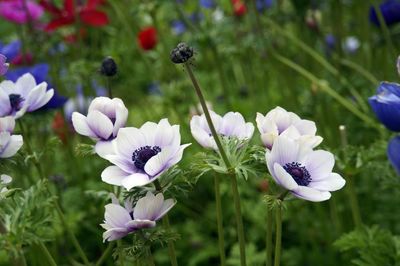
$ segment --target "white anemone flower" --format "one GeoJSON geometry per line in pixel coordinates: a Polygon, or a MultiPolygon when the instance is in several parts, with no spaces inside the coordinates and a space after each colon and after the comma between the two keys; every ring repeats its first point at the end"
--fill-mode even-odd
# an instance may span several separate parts
{"type": "Polygon", "coordinates": [[[333,154],[327,151],[321,150],[313,150],[303,142],[299,142],[280,135],[276,140],[271,151],[266,153],[266,161],[268,169],[273,178],[278,184],[291,192],[295,196],[307,200],[316,202],[328,200],[331,196],[330,191],[335,191],[341,189],[345,184],[345,180],[339,174],[331,172],[335,162],[333,154]]]}
{"type": "Polygon", "coordinates": [[[121,99],[117,98],[111,99],[107,97],[96,97],[91,103],[89,107],[87,117],[77,112],[72,113],[72,121],[75,131],[80,134],[91,138],[96,141],[95,149],[96,153],[102,156],[112,152],[112,147],[111,140],[115,139],[120,128],[124,127],[128,116],[128,110],[121,99]]]}
{"type": "Polygon", "coordinates": [[[118,200],[114,197],[112,203],[105,206],[105,218],[104,223],[100,225],[106,230],[103,234],[103,241],[113,241],[122,238],[132,232],[142,229],[155,227],[157,221],[163,217],[175,204],[175,200],[171,199],[164,200],[164,197],[162,193],[155,195],[150,192],[148,192],[145,197],[140,198],[134,208],[131,202],[127,201],[125,203],[125,208],[119,205],[118,200]]]}
{"type": "Polygon", "coordinates": [[[10,176],[3,174],[1,175],[0,176],[0,185],[2,186],[2,190],[1,188],[0,193],[4,193],[8,191],[8,190],[5,186],[12,182],[12,178],[10,176]]]}
{"type": "Polygon", "coordinates": [[[322,142],[323,138],[319,136],[316,136],[317,127],[313,121],[302,119],[295,113],[286,111],[285,109],[278,106],[270,111],[265,116],[258,112],[256,118],[257,126],[261,135],[261,139],[264,146],[268,149],[272,148],[275,140],[278,136],[282,134],[290,138],[304,142],[306,142],[309,146],[313,148],[317,146],[322,142]]]}
{"type": "Polygon", "coordinates": [[[9,116],[8,117],[4,117],[0,118],[0,158],[8,158],[13,156],[16,154],[23,144],[23,137],[20,135],[12,135],[15,125],[15,121],[13,117],[9,116]]]}
{"type": "Polygon", "coordinates": [[[191,144],[181,145],[181,137],[178,124],[171,126],[167,119],[162,119],[158,124],[153,122],[147,122],[139,128],[129,127],[120,129],[117,137],[112,141],[113,147],[113,154],[101,156],[111,162],[115,166],[110,166],[105,169],[101,175],[103,181],[109,184],[125,187],[128,190],[137,186],[143,186],[152,182],[158,178],[161,174],[181,160],[184,149],[191,144]]]}
{"type": "MultiPolygon", "coordinates": [[[[249,140],[252,136],[254,132],[254,126],[251,122],[246,122],[241,114],[237,112],[229,112],[222,117],[214,112],[210,110],[210,116],[215,128],[217,133],[222,137],[226,137],[228,138],[232,137],[241,140],[249,140]]],[[[190,124],[191,132],[193,136],[199,144],[205,148],[217,150],[218,148],[212,135],[204,114],[200,116],[196,115],[192,117],[190,124]]]]}
{"type": "Polygon", "coordinates": [[[24,115],[27,112],[32,112],[40,108],[50,101],[54,94],[54,90],[52,89],[47,90],[48,83],[44,82],[37,84],[34,77],[30,73],[26,73],[19,78],[15,83],[9,80],[2,81],[0,84],[0,117],[8,116],[12,116],[17,119],[24,115]]]}

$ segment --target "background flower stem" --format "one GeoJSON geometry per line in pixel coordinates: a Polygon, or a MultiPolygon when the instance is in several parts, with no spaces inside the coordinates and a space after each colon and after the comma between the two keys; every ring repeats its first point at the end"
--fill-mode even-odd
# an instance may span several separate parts
{"type": "Polygon", "coordinates": [[[53,266],[57,266],[57,264],[54,260],[51,254],[47,248],[41,240],[38,244],[38,246],[41,250],[44,255],[44,256],[48,262],[49,265],[53,266]]]}
{"type": "Polygon", "coordinates": [[[220,265],[222,266],[226,266],[225,249],[224,237],[223,222],[222,209],[221,205],[220,184],[220,179],[217,173],[214,178],[215,193],[216,209],[217,218],[218,236],[219,249],[220,257],[220,265]]]}
{"type": "Polygon", "coordinates": [[[96,263],[95,266],[99,266],[103,264],[104,262],[112,252],[113,248],[115,244],[116,243],[113,242],[109,243],[106,249],[103,253],[102,255],[96,263]]]}
{"type": "Polygon", "coordinates": [[[266,266],[272,266],[272,235],[273,219],[272,221],[273,214],[272,210],[268,207],[267,216],[267,221],[266,240],[266,266]]]}

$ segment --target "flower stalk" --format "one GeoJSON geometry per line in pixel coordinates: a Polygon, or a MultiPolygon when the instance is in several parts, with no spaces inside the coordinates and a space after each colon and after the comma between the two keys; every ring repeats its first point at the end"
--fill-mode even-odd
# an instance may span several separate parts
{"type": "Polygon", "coordinates": [[[218,175],[215,175],[214,180],[215,193],[216,209],[217,218],[218,236],[219,249],[220,257],[220,264],[221,266],[225,266],[226,264],[225,252],[224,235],[223,225],[222,208],[221,204],[220,185],[220,180],[218,175]]]}
{"type": "Polygon", "coordinates": [[[240,197],[237,183],[236,176],[232,168],[232,166],[222,145],[213,123],[203,95],[200,87],[194,75],[190,65],[186,60],[184,65],[191,80],[198,97],[201,105],[209,127],[212,135],[216,143],[218,150],[223,161],[229,173],[231,180],[233,197],[234,199],[235,213],[237,228],[240,252],[240,256],[241,266],[246,266],[245,243],[243,224],[240,202],[240,197]]]}
{"type": "Polygon", "coordinates": [[[279,203],[276,209],[276,234],[275,251],[275,255],[274,266],[279,266],[280,264],[281,250],[281,246],[282,226],[282,205],[280,204],[279,203]]]}
{"type": "Polygon", "coordinates": [[[266,240],[266,266],[272,266],[272,240],[273,218],[273,214],[272,210],[268,207],[267,216],[267,221],[266,240]]]}

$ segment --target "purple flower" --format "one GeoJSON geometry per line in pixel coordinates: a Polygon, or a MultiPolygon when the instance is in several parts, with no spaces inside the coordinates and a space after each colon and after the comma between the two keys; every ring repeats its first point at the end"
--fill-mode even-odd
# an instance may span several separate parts
{"type": "Polygon", "coordinates": [[[266,160],[269,171],[275,181],[281,186],[288,190],[296,197],[315,202],[328,200],[331,196],[330,191],[335,191],[340,189],[345,185],[345,181],[338,173],[331,173],[334,165],[334,156],[332,153],[322,150],[313,151],[309,146],[301,142],[292,140],[283,136],[279,136],[276,140],[272,148],[271,152],[266,151],[266,160]]]}
{"type": "Polygon", "coordinates": [[[15,83],[9,80],[6,80],[0,83],[0,117],[9,116],[13,116],[16,118],[18,118],[25,114],[25,112],[32,112],[38,109],[46,104],[53,96],[54,92],[53,88],[47,91],[47,83],[43,82],[39,84],[37,84],[33,76],[29,73],[27,73],[20,77],[15,83]]]}
{"type": "MultiPolygon", "coordinates": [[[[390,26],[400,21],[400,1],[398,0],[389,0],[385,1],[379,5],[380,12],[381,12],[383,17],[386,24],[386,25],[390,26]]],[[[372,6],[370,9],[369,14],[369,18],[371,22],[377,26],[381,26],[376,12],[374,7],[372,6]]]]}
{"type": "Polygon", "coordinates": [[[2,54],[0,54],[0,76],[2,76],[7,72],[9,65],[10,64],[6,63],[7,57],[2,54]]]}
{"type": "Polygon", "coordinates": [[[179,35],[183,34],[186,30],[186,25],[180,20],[176,20],[172,21],[171,25],[173,32],[175,35],[179,35]]]}
{"type": "MultiPolygon", "coordinates": [[[[46,82],[51,86],[48,81],[49,65],[45,63],[42,63],[31,66],[21,67],[9,70],[5,76],[8,79],[15,82],[18,78],[27,73],[30,73],[35,79],[36,83],[46,82]]],[[[40,108],[40,110],[54,109],[62,107],[66,102],[67,98],[58,94],[56,89],[52,89],[54,90],[54,94],[50,101],[40,108]]]]}
{"type": "Polygon", "coordinates": [[[43,14],[43,8],[39,5],[32,1],[28,0],[12,0],[10,1],[0,2],[0,16],[9,21],[19,24],[24,24],[29,22],[38,20],[43,14]]]}
{"type": "Polygon", "coordinates": [[[126,201],[125,203],[125,207],[120,206],[117,199],[114,196],[113,203],[104,206],[106,207],[104,224],[100,225],[106,230],[103,234],[103,241],[112,241],[123,238],[125,236],[135,231],[146,228],[151,228],[156,226],[156,222],[160,219],[175,205],[175,201],[171,199],[164,200],[164,196],[161,192],[155,196],[149,191],[146,196],[139,199],[133,209],[132,202],[126,201]]]}
{"type": "Polygon", "coordinates": [[[116,138],[113,142],[113,154],[101,156],[115,165],[109,166],[102,172],[101,176],[103,181],[109,184],[125,187],[128,190],[137,186],[143,186],[154,181],[165,171],[180,161],[182,157],[184,149],[191,144],[181,145],[181,138],[178,125],[171,126],[167,119],[162,119],[158,124],[153,122],[147,122],[139,128],[129,127],[120,129],[116,138]]]}
{"type": "Polygon", "coordinates": [[[107,97],[96,97],[91,103],[89,107],[87,117],[77,112],[72,113],[72,121],[75,131],[80,134],[91,138],[97,142],[95,148],[96,153],[100,155],[105,155],[112,151],[112,146],[111,141],[117,136],[119,129],[126,125],[128,114],[128,110],[121,99],[117,98],[111,99],[107,97]]]}
{"type": "Polygon", "coordinates": [[[382,82],[379,86],[376,94],[368,99],[369,103],[375,113],[382,124],[384,124],[388,129],[396,132],[400,132],[400,84],[387,82],[382,82]]]}
{"type": "Polygon", "coordinates": [[[19,40],[15,40],[15,41],[8,43],[10,44],[4,45],[1,42],[0,45],[0,53],[7,57],[9,60],[13,60],[20,52],[21,48],[21,43],[19,40]]]}
{"type": "Polygon", "coordinates": [[[7,116],[9,117],[1,117],[0,120],[0,158],[8,158],[13,156],[16,154],[23,144],[23,139],[21,135],[11,135],[13,130],[14,130],[15,125],[15,121],[13,117],[7,116]]]}
{"type": "MultiPolygon", "coordinates": [[[[247,140],[251,138],[254,132],[254,128],[253,124],[249,122],[247,124],[246,122],[241,114],[237,112],[229,112],[222,117],[210,110],[210,115],[213,122],[215,128],[218,134],[223,137],[232,137],[236,138],[240,140],[247,140]]],[[[204,114],[200,116],[196,115],[192,117],[190,124],[191,132],[193,136],[200,145],[206,148],[217,150],[218,149],[206,120],[206,119],[204,114]]]]}
{"type": "Polygon", "coordinates": [[[259,12],[263,12],[263,11],[272,7],[274,3],[274,0],[256,0],[256,7],[259,12]]]}
{"type": "Polygon", "coordinates": [[[258,112],[256,118],[257,126],[261,135],[261,139],[265,147],[269,149],[273,147],[275,139],[280,135],[283,135],[292,139],[304,142],[313,148],[320,144],[323,140],[322,137],[315,135],[317,130],[315,123],[313,121],[302,119],[296,114],[292,112],[289,112],[284,109],[280,107],[276,107],[264,116],[258,112]]]}
{"type": "Polygon", "coordinates": [[[400,176],[400,136],[395,136],[397,137],[392,138],[389,143],[388,145],[387,154],[390,161],[392,165],[400,176]]]}
{"type": "Polygon", "coordinates": [[[325,43],[327,47],[329,50],[333,50],[335,48],[336,44],[336,39],[334,35],[332,34],[327,34],[325,37],[325,43]]]}

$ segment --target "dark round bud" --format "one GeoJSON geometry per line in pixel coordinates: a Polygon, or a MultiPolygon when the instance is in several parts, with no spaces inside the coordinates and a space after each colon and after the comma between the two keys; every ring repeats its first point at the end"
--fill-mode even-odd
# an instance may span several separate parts
{"type": "Polygon", "coordinates": [[[110,77],[116,75],[117,71],[117,65],[112,57],[108,56],[103,60],[101,65],[100,72],[101,74],[110,77]]]}
{"type": "Polygon", "coordinates": [[[184,63],[186,62],[193,56],[194,52],[192,47],[190,47],[185,43],[179,43],[176,48],[173,49],[170,54],[170,58],[173,63],[178,64],[184,63]]]}

